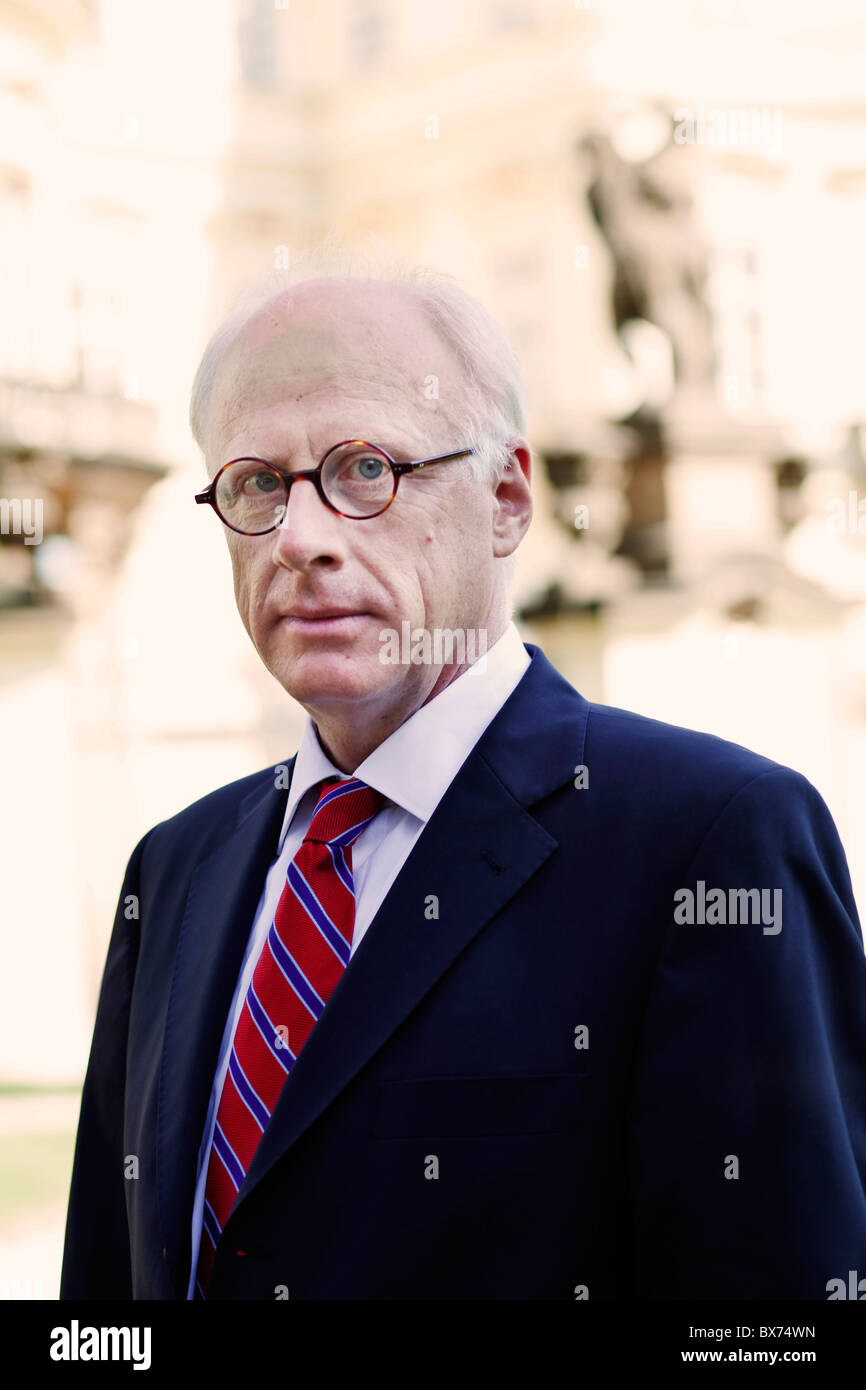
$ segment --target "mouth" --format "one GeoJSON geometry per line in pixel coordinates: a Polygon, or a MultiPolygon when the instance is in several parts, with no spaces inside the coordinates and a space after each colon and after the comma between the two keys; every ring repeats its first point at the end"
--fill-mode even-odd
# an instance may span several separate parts
{"type": "Polygon", "coordinates": [[[373,615],[366,612],[324,609],[303,611],[283,615],[281,621],[291,630],[301,635],[316,636],[340,636],[351,635],[358,626],[373,615]]]}

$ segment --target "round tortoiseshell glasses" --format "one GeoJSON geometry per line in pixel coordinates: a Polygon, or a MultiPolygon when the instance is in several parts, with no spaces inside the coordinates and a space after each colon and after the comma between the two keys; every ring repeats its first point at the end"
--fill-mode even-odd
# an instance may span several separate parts
{"type": "Polygon", "coordinates": [[[311,480],[324,504],[341,516],[353,519],[369,519],[384,512],[394,500],[401,477],[442,462],[464,457],[476,451],[471,447],[443,455],[411,462],[397,463],[383,448],[362,440],[347,440],[330,448],[316,468],[289,472],[263,459],[246,457],[231,460],[220,468],[206,489],[195,495],[196,503],[209,504],[227,527],[243,535],[262,535],[278,528],[286,514],[290,489],[300,479],[311,480]]]}

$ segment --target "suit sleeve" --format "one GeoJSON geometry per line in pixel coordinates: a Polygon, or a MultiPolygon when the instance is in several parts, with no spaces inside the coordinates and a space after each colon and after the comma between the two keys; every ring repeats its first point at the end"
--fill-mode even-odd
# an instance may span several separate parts
{"type": "Polygon", "coordinates": [[[59,1299],[116,1300],[132,1298],[131,1259],[123,1177],[123,1144],[127,1042],[132,988],[138,954],[141,857],[149,832],[138,842],[127,864],[103,972],[89,1059],[84,1082],[70,1188],[59,1299]]]}
{"type": "Polygon", "coordinates": [[[866,1278],[866,957],[844,851],[826,805],[807,779],[781,766],[757,776],[738,792],[715,820],[679,884],[672,885],[671,915],[655,971],[636,1053],[628,1138],[635,1284],[642,1298],[827,1299],[853,1269],[866,1278]],[[680,889],[694,893],[694,917],[713,889],[724,890],[725,921],[718,894],[704,921],[688,922],[688,898],[680,889]],[[764,889],[759,922],[754,905],[732,908],[731,890],[764,889]]]}

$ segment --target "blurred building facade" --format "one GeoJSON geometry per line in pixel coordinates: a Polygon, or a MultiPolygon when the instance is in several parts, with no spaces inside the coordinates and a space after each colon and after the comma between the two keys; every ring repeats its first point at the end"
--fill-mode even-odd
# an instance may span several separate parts
{"type": "Polygon", "coordinates": [[[17,134],[0,137],[5,323],[0,370],[0,461],[3,495],[45,498],[45,539],[0,536],[3,727],[15,730],[11,908],[20,976],[34,978],[48,937],[66,960],[65,1051],[0,1030],[0,1076],[79,1075],[122,867],[137,838],[154,823],[216,786],[292,754],[303,716],[261,667],[235,613],[223,538],[191,504],[203,472],[185,428],[186,394],[205,337],[237,292],[297,250],[330,235],[361,242],[372,232],[400,255],[454,271],[503,323],[525,370],[535,468],[536,520],[520,551],[514,604],[521,627],[587,696],[732,738],[804,771],[827,799],[842,834],[860,900],[866,903],[866,776],[866,542],[855,522],[832,526],[835,502],[866,494],[863,459],[866,392],[858,343],[866,307],[859,257],[866,233],[866,105],[859,94],[866,25],[860,6],[829,0],[822,15],[769,2],[762,21],[733,0],[669,0],[668,12],[534,0],[447,0],[433,12],[418,0],[333,0],[313,8],[256,0],[189,5],[182,22],[161,2],[136,29],[120,5],[0,4],[1,99],[16,103],[17,134]],[[35,831],[48,803],[53,824],[76,824],[48,884],[35,831]],[[129,78],[150,51],[161,82],[129,78]]]}

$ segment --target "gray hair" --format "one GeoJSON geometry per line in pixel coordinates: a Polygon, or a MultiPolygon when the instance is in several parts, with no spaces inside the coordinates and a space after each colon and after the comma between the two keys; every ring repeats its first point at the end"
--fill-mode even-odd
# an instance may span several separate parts
{"type": "Polygon", "coordinates": [[[206,455],[211,401],[215,380],[225,355],[250,319],[261,309],[291,294],[292,287],[316,278],[347,277],[405,287],[411,293],[460,366],[463,388],[458,406],[459,419],[446,409],[443,417],[460,432],[460,442],[475,447],[465,466],[478,481],[499,479],[509,459],[513,440],[526,434],[526,405],[519,364],[502,328],[484,306],[459,284],[455,277],[435,267],[409,263],[398,258],[371,234],[365,250],[326,240],[291,257],[287,269],[276,271],[245,289],[208,341],[195,375],[191,393],[189,420],[192,434],[200,450],[206,455]]]}

